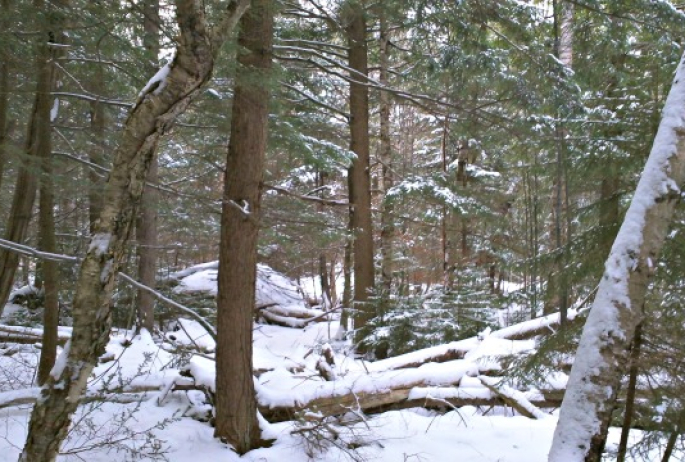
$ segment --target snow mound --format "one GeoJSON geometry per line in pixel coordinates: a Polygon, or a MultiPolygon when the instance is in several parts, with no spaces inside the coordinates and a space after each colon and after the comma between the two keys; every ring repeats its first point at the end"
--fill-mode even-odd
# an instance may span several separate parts
{"type": "MultiPolygon", "coordinates": [[[[257,306],[276,305],[282,306],[297,307],[308,309],[307,304],[298,285],[284,275],[263,264],[257,264],[256,302],[257,306]]],[[[219,261],[213,261],[192,266],[183,270],[173,273],[168,277],[172,281],[176,281],[178,285],[172,291],[177,294],[188,294],[200,292],[205,292],[215,297],[219,289],[217,281],[219,261]]]]}

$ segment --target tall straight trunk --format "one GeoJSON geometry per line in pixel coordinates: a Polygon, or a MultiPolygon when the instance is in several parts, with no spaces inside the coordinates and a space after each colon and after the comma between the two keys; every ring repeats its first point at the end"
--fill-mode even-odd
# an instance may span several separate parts
{"type": "Polygon", "coordinates": [[[369,292],[374,286],[373,234],[371,215],[369,118],[368,88],[363,84],[368,73],[366,31],[366,20],[363,2],[351,1],[344,6],[344,18],[348,42],[348,59],[350,68],[357,72],[351,77],[355,80],[350,83],[350,122],[351,150],[357,155],[348,171],[351,224],[353,236],[353,261],[354,287],[353,306],[355,314],[356,344],[361,341],[364,333],[362,329],[374,315],[372,308],[368,303],[369,292]]]}
{"type": "MultiPolygon", "coordinates": [[[[621,180],[618,162],[610,156],[604,160],[600,188],[599,225],[600,233],[599,242],[600,254],[602,258],[608,256],[618,228],[620,212],[620,190],[621,180]]],[[[620,86],[619,75],[624,71],[625,61],[625,55],[612,56],[611,61],[614,68],[607,85],[606,92],[609,109],[616,110],[616,100],[619,95],[617,90],[620,86]]],[[[605,136],[609,139],[622,137],[622,129],[618,126],[605,129],[605,136]]]]}
{"type": "MultiPolygon", "coordinates": [[[[91,145],[88,151],[88,159],[90,163],[100,166],[105,166],[105,153],[106,149],[105,140],[106,117],[105,106],[102,101],[96,99],[90,102],[90,127],[91,145]]],[[[89,187],[88,194],[89,220],[89,229],[91,234],[95,232],[96,221],[99,217],[102,206],[102,193],[104,180],[101,172],[91,168],[88,172],[89,187]]],[[[87,84],[88,89],[94,94],[100,96],[106,94],[106,81],[103,63],[96,63],[90,80],[87,84]]],[[[92,0],[87,5],[93,10],[91,14],[95,16],[101,13],[102,5],[96,0],[92,0]]],[[[100,58],[100,50],[98,49],[95,54],[100,58]]]]}
{"type": "MultiPolygon", "coordinates": [[[[380,241],[381,253],[381,284],[384,292],[389,295],[392,289],[393,271],[393,259],[394,235],[393,204],[386,197],[382,204],[380,241]]],[[[383,190],[386,195],[393,186],[392,163],[392,149],[390,133],[391,129],[391,106],[390,95],[388,91],[380,90],[380,158],[383,190]]],[[[384,87],[389,85],[388,73],[389,65],[389,49],[390,39],[385,11],[382,4],[380,15],[380,35],[379,39],[380,57],[380,68],[379,81],[384,87]]]]}
{"type": "MultiPolygon", "coordinates": [[[[4,52],[0,52],[0,187],[2,183],[6,160],[6,147],[8,136],[7,118],[9,110],[10,71],[10,58],[4,52]]],[[[0,3],[0,16],[3,16],[0,20],[0,26],[6,29],[9,27],[10,9],[10,0],[2,0],[0,3]]]]}
{"type": "MultiPolygon", "coordinates": [[[[322,306],[331,308],[332,306],[331,288],[332,280],[329,280],[329,273],[328,271],[326,254],[323,250],[319,253],[318,260],[318,269],[322,294],[322,306]]],[[[327,175],[325,172],[317,172],[317,187],[320,192],[320,197],[323,198],[324,193],[325,179],[327,175]]],[[[323,203],[317,203],[317,211],[323,215],[324,207],[323,203]]]]}
{"type": "MultiPolygon", "coordinates": [[[[451,290],[454,282],[454,265],[451,256],[451,245],[448,232],[448,221],[452,215],[446,205],[442,205],[441,233],[442,269],[443,287],[447,290],[451,290]]],[[[443,174],[447,177],[448,165],[448,154],[447,154],[449,135],[449,114],[443,120],[441,145],[442,165],[443,174]]]]}
{"type": "MultiPolygon", "coordinates": [[[[25,153],[27,158],[19,170],[14,192],[12,204],[4,238],[12,242],[22,243],[26,236],[31,217],[37,189],[38,162],[42,152],[49,152],[50,147],[43,145],[50,139],[51,121],[50,123],[51,93],[55,79],[55,68],[50,62],[56,48],[49,45],[48,40],[38,44],[36,59],[37,82],[33,108],[30,117],[26,139],[25,153]]],[[[9,297],[19,261],[19,254],[0,248],[0,315],[9,297]]],[[[48,14],[41,26],[44,32],[43,41],[50,35],[61,37],[60,11],[55,14],[48,14]]],[[[57,4],[46,4],[41,0],[37,0],[35,4],[36,10],[40,12],[47,8],[51,10],[59,8],[57,4]]]]}
{"type": "MultiPolygon", "coordinates": [[[[42,346],[38,371],[38,384],[43,385],[47,381],[49,374],[55,363],[58,339],[59,309],[59,272],[58,263],[53,260],[43,260],[42,267],[44,303],[42,346]]],[[[54,172],[52,165],[50,136],[48,132],[44,141],[41,145],[42,175],[40,179],[39,220],[39,250],[50,253],[57,253],[57,249],[55,233],[53,180],[52,176],[54,172]]]]}
{"type": "Polygon", "coordinates": [[[108,342],[112,319],[111,299],[117,273],[125,257],[126,245],[149,166],[160,136],[189,105],[202,90],[202,86],[210,79],[217,52],[249,5],[247,0],[229,4],[214,27],[207,24],[200,0],[176,0],[176,12],[179,32],[175,58],[168,68],[168,76],[152,88],[146,88],[126,120],[104,193],[103,208],[78,276],[75,295],[72,306],[73,326],[72,336],[64,354],[66,358],[58,369],[53,369],[32,412],[26,444],[20,457],[21,462],[54,462],[60,446],[66,435],[73,414],[93,368],[108,342]]]}
{"type": "MultiPolygon", "coordinates": [[[[568,179],[566,171],[566,147],[565,139],[566,131],[563,126],[562,120],[563,114],[558,110],[555,134],[556,169],[553,185],[552,202],[552,220],[550,234],[553,238],[553,246],[557,251],[548,281],[548,294],[543,314],[550,314],[558,309],[560,314],[561,326],[566,324],[568,305],[568,284],[565,272],[567,253],[566,247],[569,241],[569,230],[570,216],[568,208],[568,179]]],[[[564,65],[570,69],[572,65],[573,51],[573,5],[565,0],[554,0],[554,13],[555,54],[564,65]]]]}
{"type": "Polygon", "coordinates": [[[569,68],[573,68],[573,48],[574,34],[573,30],[574,14],[574,3],[568,0],[560,0],[561,4],[559,13],[560,17],[559,23],[559,42],[557,51],[560,62],[569,68]]]}
{"type": "Polygon", "coordinates": [[[597,294],[584,329],[568,383],[549,457],[550,462],[600,461],[605,444],[609,425],[621,379],[628,363],[629,346],[634,340],[637,325],[642,321],[645,296],[677,203],[680,199],[682,186],[685,182],[685,54],[679,65],[663,111],[662,119],[648,160],[623,223],[612,248],[597,294]]]}
{"type": "Polygon", "coordinates": [[[272,60],[274,5],[272,0],[253,0],[250,8],[241,21],[238,42],[243,51],[238,54],[239,67],[235,80],[230,139],[224,181],[217,305],[217,326],[218,338],[216,360],[216,420],[215,435],[233,446],[236,452],[242,454],[257,446],[260,438],[253,378],[252,355],[252,336],[255,299],[257,248],[261,195],[267,140],[268,109],[272,60]]]}
{"type": "MultiPolygon", "coordinates": [[[[138,277],[141,283],[149,287],[155,287],[156,283],[157,253],[157,212],[158,192],[155,188],[148,185],[144,191],[136,224],[136,230],[138,262],[138,277]]],[[[150,63],[157,63],[160,47],[160,27],[159,0],[145,0],[143,9],[144,17],[144,43],[150,63]]],[[[137,297],[138,326],[152,332],[154,325],[154,298],[152,294],[143,290],[138,290],[137,297]]],[[[147,178],[147,183],[153,185],[158,183],[158,161],[157,156],[153,156],[147,178]]]]}
{"type": "MultiPolygon", "coordinates": [[[[343,290],[341,303],[342,305],[342,311],[340,321],[341,334],[347,331],[349,325],[351,301],[352,299],[352,242],[350,237],[346,237],[343,253],[343,290]]],[[[351,224],[348,223],[348,229],[351,233],[351,224]]]]}
{"type": "MultiPolygon", "coordinates": [[[[39,247],[42,251],[50,253],[57,253],[57,248],[55,232],[53,179],[51,127],[52,116],[50,107],[41,106],[39,111],[44,111],[37,115],[42,121],[41,125],[45,130],[37,133],[38,139],[36,154],[40,160],[39,185],[40,192],[39,209],[39,247]]],[[[38,371],[38,384],[42,385],[47,381],[50,371],[55,364],[58,338],[59,308],[59,269],[56,261],[44,260],[42,264],[42,271],[44,298],[43,326],[42,345],[38,371]]],[[[66,43],[67,37],[62,33],[67,5],[64,1],[54,2],[55,7],[63,10],[50,14],[47,24],[46,35],[56,38],[58,43],[62,44],[66,43]]],[[[46,61],[42,63],[46,77],[45,88],[40,90],[49,92],[56,83],[57,70],[53,64],[54,59],[60,54],[60,47],[50,47],[44,53],[46,61]]],[[[59,102],[55,101],[52,110],[57,111],[59,102]]],[[[37,6],[41,7],[43,2],[40,0],[37,6]]]]}

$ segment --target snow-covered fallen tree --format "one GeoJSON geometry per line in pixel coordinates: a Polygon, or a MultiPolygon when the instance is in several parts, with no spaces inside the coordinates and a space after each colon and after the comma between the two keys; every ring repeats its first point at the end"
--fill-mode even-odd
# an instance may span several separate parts
{"type": "MultiPolygon", "coordinates": [[[[263,264],[258,264],[257,269],[256,294],[256,317],[260,318],[269,323],[290,327],[301,328],[312,322],[312,319],[324,315],[323,311],[309,308],[301,289],[293,280],[263,264]]],[[[218,260],[192,266],[183,270],[170,274],[165,283],[172,288],[174,294],[204,298],[212,303],[218,291],[217,281],[218,269],[218,260]]]]}

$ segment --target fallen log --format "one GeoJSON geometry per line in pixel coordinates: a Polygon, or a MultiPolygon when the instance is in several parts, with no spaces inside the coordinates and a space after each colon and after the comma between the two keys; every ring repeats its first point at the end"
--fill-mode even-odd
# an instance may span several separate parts
{"type": "MultiPolygon", "coordinates": [[[[10,343],[27,344],[42,343],[42,329],[2,325],[0,328],[0,343],[10,343]]],[[[66,332],[58,332],[58,344],[64,345],[70,337],[70,334],[66,332]]]]}
{"type": "MultiPolygon", "coordinates": [[[[472,337],[466,339],[431,347],[367,364],[370,371],[392,370],[416,367],[429,362],[440,363],[457,359],[463,359],[466,354],[478,346],[483,339],[478,337],[472,337]]],[[[540,335],[556,332],[560,325],[560,316],[558,312],[549,315],[520,323],[500,329],[489,334],[489,337],[505,340],[528,340],[540,335]]],[[[568,322],[578,322],[584,318],[577,316],[585,311],[579,310],[568,310],[568,322]]]]}
{"type": "MultiPolygon", "coordinates": [[[[503,398],[502,394],[484,393],[478,390],[454,388],[444,389],[435,389],[416,387],[405,387],[373,393],[362,392],[358,393],[349,393],[317,398],[306,403],[292,406],[284,406],[270,407],[260,403],[259,411],[266,420],[273,423],[297,419],[305,411],[310,411],[322,416],[332,416],[341,415],[351,412],[373,414],[389,411],[420,407],[435,410],[448,410],[468,406],[485,406],[489,407],[510,405],[509,401],[503,398]],[[421,390],[431,390],[426,393],[421,390]]],[[[561,404],[563,396],[558,396],[537,394],[528,400],[531,406],[538,408],[558,408],[561,404]]]]}
{"type": "MultiPolygon", "coordinates": [[[[168,390],[162,389],[158,386],[143,386],[129,387],[122,390],[110,390],[89,392],[78,400],[80,404],[86,404],[94,402],[109,402],[123,404],[138,402],[148,398],[152,392],[160,392],[164,393],[163,397],[170,391],[180,391],[201,390],[201,387],[197,386],[183,377],[179,377],[168,390]]],[[[33,404],[39,399],[41,392],[41,387],[33,387],[31,388],[0,392],[0,409],[24,405],[33,404]]]]}

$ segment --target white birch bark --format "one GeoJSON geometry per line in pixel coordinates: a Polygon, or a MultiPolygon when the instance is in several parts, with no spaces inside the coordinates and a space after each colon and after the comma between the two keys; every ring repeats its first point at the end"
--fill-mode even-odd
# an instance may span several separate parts
{"type": "Polygon", "coordinates": [[[567,388],[548,461],[555,462],[600,461],[620,381],[628,364],[629,347],[642,316],[645,294],[672,218],[675,206],[681,197],[681,189],[685,181],[685,54],[678,67],[672,87],[665,104],[660,125],[648,160],[625,218],[608,258],[598,292],[584,329],[567,388]]]}

